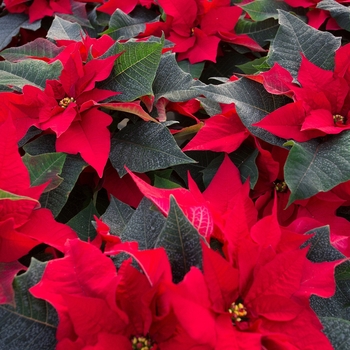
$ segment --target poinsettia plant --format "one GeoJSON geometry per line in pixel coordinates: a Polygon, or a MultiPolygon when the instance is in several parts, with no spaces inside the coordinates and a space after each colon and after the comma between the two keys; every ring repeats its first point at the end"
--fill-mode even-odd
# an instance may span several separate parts
{"type": "Polygon", "coordinates": [[[250,349],[342,349],[350,340],[350,57],[350,1],[320,0],[127,0],[33,0],[3,0],[0,11],[0,349],[56,349],[61,350],[150,349],[250,349]]]}

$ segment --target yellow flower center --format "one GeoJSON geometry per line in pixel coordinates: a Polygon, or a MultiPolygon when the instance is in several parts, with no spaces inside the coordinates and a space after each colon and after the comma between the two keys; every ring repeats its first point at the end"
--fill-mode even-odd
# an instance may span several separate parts
{"type": "Polygon", "coordinates": [[[345,119],[342,115],[338,114],[334,114],[336,115],[333,115],[333,118],[334,124],[345,124],[345,119]]]}
{"type": "Polygon", "coordinates": [[[247,311],[245,307],[242,303],[232,303],[230,309],[229,307],[228,311],[231,315],[232,322],[234,323],[241,322],[244,317],[245,319],[247,315],[247,311]]]}
{"type": "Polygon", "coordinates": [[[282,193],[287,191],[288,187],[285,181],[278,181],[274,182],[274,187],[276,191],[282,193]]]}
{"type": "Polygon", "coordinates": [[[66,97],[64,98],[59,102],[59,106],[63,108],[67,108],[70,103],[75,102],[76,102],[74,98],[72,97],[66,97]]]}
{"type": "Polygon", "coordinates": [[[153,349],[153,342],[147,338],[142,336],[143,337],[138,337],[134,336],[131,340],[133,350],[149,350],[153,349]]]}

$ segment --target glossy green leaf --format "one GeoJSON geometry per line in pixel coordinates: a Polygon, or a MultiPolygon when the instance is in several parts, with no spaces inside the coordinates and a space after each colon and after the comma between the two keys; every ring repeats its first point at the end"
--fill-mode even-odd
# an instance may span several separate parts
{"type": "Polygon", "coordinates": [[[47,38],[53,40],[70,40],[81,41],[83,35],[84,37],[84,32],[81,26],[77,23],[73,23],[57,16],[56,15],[47,34],[47,38]]]}
{"type": "Polygon", "coordinates": [[[135,124],[129,124],[120,131],[114,134],[112,138],[111,145],[110,159],[113,166],[118,172],[120,176],[124,176],[126,173],[124,166],[127,166],[130,170],[141,173],[153,170],[161,169],[169,167],[173,165],[191,163],[196,162],[185,155],[177,145],[169,130],[161,124],[140,121],[135,124]]]}
{"type": "Polygon", "coordinates": [[[11,47],[6,49],[1,52],[1,56],[7,60],[11,62],[17,61],[22,59],[26,59],[30,57],[38,57],[53,58],[57,56],[65,47],[58,47],[51,42],[43,38],[38,38],[33,41],[28,42],[24,45],[17,47],[11,47]]]}
{"type": "Polygon", "coordinates": [[[344,29],[348,31],[350,31],[350,11],[349,7],[343,5],[333,0],[322,0],[317,4],[317,8],[327,11],[329,11],[330,15],[334,18],[339,26],[344,29]]]}
{"type": "Polygon", "coordinates": [[[26,349],[47,350],[56,349],[56,331],[58,320],[56,312],[52,306],[43,300],[34,298],[28,290],[40,281],[43,272],[46,264],[38,261],[32,258],[31,264],[28,270],[23,274],[15,278],[14,284],[15,298],[15,306],[5,305],[0,305],[0,349],[13,350],[26,349]]]}
{"type": "Polygon", "coordinates": [[[5,86],[13,88],[22,89],[24,85],[30,85],[38,87],[44,89],[47,79],[57,79],[60,74],[62,69],[62,65],[60,61],[55,61],[54,63],[50,64],[40,60],[27,59],[16,63],[13,63],[5,61],[0,61],[0,92],[1,90],[1,86],[5,86]]]}
{"type": "Polygon", "coordinates": [[[166,223],[155,244],[155,247],[163,247],[166,251],[171,265],[174,283],[177,283],[181,281],[192,266],[202,269],[202,253],[200,241],[200,236],[197,231],[192,225],[182,211],[172,195],[170,198],[170,208],[166,223]]]}
{"type": "Polygon", "coordinates": [[[58,175],[62,173],[62,169],[66,159],[66,153],[48,153],[35,156],[32,156],[26,153],[22,158],[23,161],[29,171],[31,186],[37,186],[49,182],[49,183],[45,189],[44,192],[50,191],[59,186],[62,182],[63,178],[58,175]]]}
{"type": "Polygon", "coordinates": [[[132,208],[111,195],[110,203],[105,213],[100,218],[108,225],[110,229],[110,233],[115,235],[120,236],[127,225],[134,212],[132,208]]]}
{"type": "Polygon", "coordinates": [[[284,146],[292,146],[290,151],[284,168],[285,180],[291,192],[288,205],[296,200],[308,198],[320,192],[326,192],[337,185],[350,179],[350,131],[345,131],[338,135],[329,135],[325,141],[321,141],[316,139],[301,143],[297,143],[293,141],[288,141],[284,146]]]}
{"type": "Polygon", "coordinates": [[[165,224],[165,219],[163,215],[156,209],[151,201],[144,197],[140,204],[127,223],[120,237],[122,241],[134,241],[138,242],[138,248],[141,250],[151,249],[154,248],[157,239],[165,224]]]}
{"type": "Polygon", "coordinates": [[[286,104],[290,99],[281,95],[274,95],[270,94],[264,89],[263,85],[246,78],[242,78],[239,80],[234,82],[230,82],[219,85],[208,85],[204,87],[196,87],[195,89],[199,91],[208,99],[216,102],[229,104],[234,102],[236,105],[236,109],[243,123],[248,129],[253,134],[259,138],[264,140],[269,143],[281,146],[285,140],[275,136],[268,132],[260,128],[251,125],[254,124],[276,109],[286,104]]]}
{"type": "Polygon", "coordinates": [[[289,12],[292,8],[286,3],[282,1],[276,0],[255,0],[246,4],[239,5],[243,10],[247,12],[251,18],[255,21],[263,21],[267,19],[271,18],[278,19],[278,8],[289,12]]]}
{"type": "Polygon", "coordinates": [[[95,228],[92,223],[94,219],[94,215],[99,216],[99,215],[92,200],[87,207],[82,210],[70,220],[66,224],[71,227],[77,234],[80,239],[84,241],[90,241],[94,239],[97,233],[95,228]]]}
{"type": "Polygon", "coordinates": [[[117,42],[105,53],[103,57],[107,57],[116,54],[123,53],[116,61],[111,75],[104,81],[98,84],[98,87],[121,93],[113,97],[113,100],[128,102],[126,101],[132,101],[144,95],[153,95],[152,84],[160,61],[163,44],[163,39],[156,42],[136,42],[130,41],[123,44],[117,42]]]}
{"type": "Polygon", "coordinates": [[[41,20],[36,21],[30,24],[29,20],[28,15],[20,13],[6,13],[6,16],[0,17],[0,50],[6,47],[11,41],[13,37],[19,33],[21,28],[30,30],[34,31],[40,28],[41,24],[41,20]]]}
{"type": "Polygon", "coordinates": [[[302,54],[310,61],[316,65],[324,69],[332,69],[334,66],[334,55],[336,50],[340,47],[341,39],[334,36],[330,33],[317,30],[308,25],[292,14],[279,9],[279,22],[280,26],[270,48],[270,52],[268,62],[271,67],[276,62],[286,69],[296,78],[301,62],[302,54]]]}

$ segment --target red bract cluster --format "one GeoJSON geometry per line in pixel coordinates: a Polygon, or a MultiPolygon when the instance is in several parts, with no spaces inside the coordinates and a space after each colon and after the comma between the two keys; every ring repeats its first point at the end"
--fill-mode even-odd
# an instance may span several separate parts
{"type": "Polygon", "coordinates": [[[198,0],[4,1],[0,9],[0,45],[0,349],[106,350],[111,349],[170,350],[174,349],[223,350],[338,350],[350,341],[349,315],[350,291],[350,116],[349,1],[260,1],[198,0]]]}

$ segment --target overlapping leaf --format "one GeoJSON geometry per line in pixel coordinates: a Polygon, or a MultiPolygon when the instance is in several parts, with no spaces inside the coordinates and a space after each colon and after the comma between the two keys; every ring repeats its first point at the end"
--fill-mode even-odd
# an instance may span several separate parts
{"type": "Polygon", "coordinates": [[[330,15],[334,18],[340,27],[348,31],[350,31],[350,9],[347,7],[333,0],[322,0],[317,4],[317,8],[327,11],[329,11],[330,15]]]}
{"type": "Polygon", "coordinates": [[[46,263],[42,263],[32,258],[31,264],[27,272],[16,278],[14,283],[15,297],[15,306],[5,305],[0,305],[0,348],[9,350],[28,349],[46,350],[55,349],[56,343],[56,337],[55,335],[58,322],[57,315],[51,305],[44,301],[33,297],[28,290],[40,281],[46,263]]]}
{"type": "Polygon", "coordinates": [[[177,145],[174,139],[167,128],[160,124],[149,122],[140,122],[128,125],[118,132],[112,137],[111,146],[110,159],[113,166],[118,172],[121,177],[126,174],[125,166],[127,166],[130,170],[141,173],[153,170],[161,169],[169,167],[173,165],[182,164],[195,163],[192,159],[185,155],[177,145]]]}
{"type": "Polygon", "coordinates": [[[319,31],[309,26],[295,16],[282,10],[279,10],[279,22],[280,26],[271,46],[268,62],[271,66],[276,62],[286,69],[296,78],[301,62],[302,54],[311,62],[324,69],[332,69],[334,66],[334,54],[340,45],[340,38],[337,38],[330,33],[319,31]]]}
{"type": "Polygon", "coordinates": [[[47,38],[54,40],[71,40],[80,41],[84,35],[84,31],[83,31],[81,26],[77,23],[73,23],[56,16],[53,21],[51,26],[47,34],[47,38]]]}
{"type": "Polygon", "coordinates": [[[202,265],[202,254],[200,241],[200,237],[197,231],[188,220],[176,202],[176,201],[172,195],[170,198],[170,208],[167,220],[164,228],[160,234],[155,244],[155,247],[163,247],[166,251],[172,268],[173,280],[176,284],[181,281],[193,265],[201,269],[202,265]]]}
{"type": "Polygon", "coordinates": [[[285,174],[285,180],[291,191],[289,204],[298,199],[303,199],[308,198],[320,192],[326,192],[337,185],[350,179],[350,151],[349,147],[350,137],[350,132],[345,131],[335,136],[329,135],[325,141],[313,140],[302,143],[297,143],[289,140],[285,145],[292,146],[284,168],[285,174]]]}
{"type": "Polygon", "coordinates": [[[163,45],[163,39],[156,42],[128,42],[124,44],[117,42],[105,53],[104,57],[122,53],[116,62],[111,74],[104,82],[97,84],[101,88],[119,92],[121,93],[112,99],[125,102],[132,101],[144,95],[153,95],[152,85],[159,63],[161,56],[161,52],[163,45]]]}

